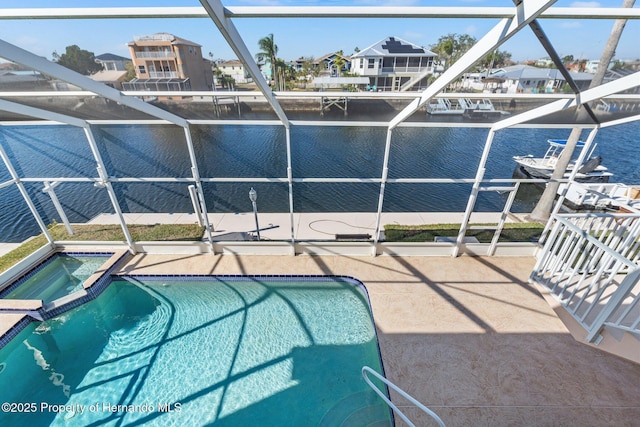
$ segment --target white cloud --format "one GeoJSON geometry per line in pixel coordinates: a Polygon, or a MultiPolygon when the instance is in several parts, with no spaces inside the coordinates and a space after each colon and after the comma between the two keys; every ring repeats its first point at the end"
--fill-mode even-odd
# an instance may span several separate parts
{"type": "Polygon", "coordinates": [[[21,46],[35,46],[41,43],[41,40],[35,37],[30,36],[26,35],[21,35],[16,39],[16,43],[21,46]]]}
{"type": "Polygon", "coordinates": [[[577,1],[572,3],[571,3],[570,7],[579,8],[597,8],[601,7],[600,3],[599,2],[591,1],[577,1]]]}
{"type": "Polygon", "coordinates": [[[423,34],[416,32],[408,31],[403,33],[403,38],[408,41],[410,41],[414,43],[418,43],[415,41],[424,38],[423,34]]]}
{"type": "Polygon", "coordinates": [[[464,34],[472,35],[476,33],[477,31],[477,27],[474,25],[470,25],[465,28],[464,34]]]}

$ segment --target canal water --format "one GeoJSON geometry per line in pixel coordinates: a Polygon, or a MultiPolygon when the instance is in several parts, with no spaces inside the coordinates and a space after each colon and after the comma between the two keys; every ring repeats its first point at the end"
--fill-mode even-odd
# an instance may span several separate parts
{"type": "MultiPolygon", "coordinates": [[[[295,126],[291,130],[293,178],[381,178],[387,128],[295,126]]],[[[192,126],[192,132],[200,176],[216,178],[286,178],[287,165],[285,136],[282,126],[255,126],[222,125],[218,126],[192,126]]],[[[488,130],[479,128],[403,128],[394,129],[389,162],[389,178],[440,178],[447,179],[474,178],[488,130]]],[[[111,125],[95,127],[97,143],[109,175],[115,177],[191,177],[190,162],[183,130],[171,125],[111,125]]],[[[97,177],[96,166],[83,130],[67,126],[18,126],[1,128],[0,142],[12,161],[20,177],[97,177]]],[[[370,212],[377,210],[379,183],[324,183],[305,182],[293,184],[295,212],[370,212]]],[[[405,184],[393,183],[386,186],[384,211],[395,212],[464,211],[471,188],[471,184],[449,183],[427,184],[405,184]]],[[[288,212],[288,188],[286,183],[204,183],[208,212],[249,212],[252,206],[247,194],[252,186],[258,191],[258,207],[261,212],[288,212]]],[[[568,137],[570,129],[508,129],[497,133],[492,147],[485,178],[511,178],[515,166],[512,155],[543,155],[547,147],[546,139],[568,137]]],[[[186,183],[129,183],[113,184],[123,212],[192,212],[186,183]]],[[[596,152],[613,174],[612,182],[639,183],[638,151],[640,122],[602,129],[598,134],[596,152]]],[[[64,183],[56,188],[56,192],[71,222],[85,222],[101,212],[113,212],[106,190],[97,188],[90,183],[64,183]]],[[[39,233],[38,226],[15,185],[0,189],[0,242],[17,242],[39,233]]],[[[27,189],[46,223],[59,220],[49,196],[42,192],[42,183],[25,183],[27,189]]],[[[479,196],[476,211],[501,211],[508,195],[488,191],[479,196]]],[[[540,193],[538,189],[524,188],[517,197],[512,212],[531,211],[540,193]]],[[[4,164],[0,163],[0,183],[11,178],[4,164]]]]}

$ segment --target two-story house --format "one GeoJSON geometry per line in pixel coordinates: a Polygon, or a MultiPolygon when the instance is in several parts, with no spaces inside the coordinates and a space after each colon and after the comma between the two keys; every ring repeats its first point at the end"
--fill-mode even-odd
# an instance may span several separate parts
{"type": "Polygon", "coordinates": [[[134,41],[128,43],[137,78],[124,84],[125,88],[131,90],[213,90],[213,75],[210,62],[202,57],[201,45],[167,33],[157,33],[152,35],[136,36],[134,41]]]}
{"type": "Polygon", "coordinates": [[[234,79],[235,83],[247,83],[251,81],[250,76],[245,68],[244,64],[238,60],[229,60],[221,63],[217,65],[217,68],[221,73],[234,79]]]}
{"type": "MultiPolygon", "coordinates": [[[[316,59],[311,60],[311,64],[317,71],[318,75],[336,77],[346,72],[349,72],[351,64],[351,59],[349,56],[343,55],[338,52],[334,53],[328,53],[316,59]]],[[[306,63],[310,60],[306,58],[302,57],[291,62],[290,65],[298,72],[303,71],[306,63]]]]}
{"type": "Polygon", "coordinates": [[[351,65],[350,72],[357,75],[370,77],[370,86],[383,91],[397,91],[403,89],[403,86],[413,79],[418,78],[412,88],[418,90],[427,86],[427,77],[434,72],[434,62],[437,55],[419,46],[395,37],[389,37],[351,56],[351,65]]]}
{"type": "Polygon", "coordinates": [[[109,53],[105,53],[95,57],[95,62],[96,62],[102,65],[104,71],[126,71],[126,64],[132,62],[130,58],[128,58],[113,54],[109,53]]]}
{"type": "Polygon", "coordinates": [[[127,63],[132,64],[132,59],[109,53],[105,53],[95,57],[96,62],[102,65],[103,69],[100,71],[91,75],[90,78],[94,80],[115,88],[119,90],[123,89],[122,83],[126,80],[128,74],[127,67],[127,63]]]}

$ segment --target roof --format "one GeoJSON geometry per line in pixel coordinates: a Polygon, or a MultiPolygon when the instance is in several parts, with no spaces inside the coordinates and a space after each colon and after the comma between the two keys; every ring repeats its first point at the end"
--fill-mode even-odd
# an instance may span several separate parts
{"type": "Polygon", "coordinates": [[[103,70],[91,75],[90,78],[93,80],[103,82],[109,82],[118,81],[126,77],[128,71],[113,71],[115,70],[105,71],[103,70]]]}
{"type": "Polygon", "coordinates": [[[241,61],[237,60],[228,60],[230,61],[225,61],[219,64],[218,63],[218,67],[225,66],[244,66],[244,65],[241,61]]]}
{"type": "MultiPolygon", "coordinates": [[[[565,80],[559,69],[541,68],[519,64],[502,68],[491,74],[491,77],[498,77],[506,79],[512,79],[516,80],[527,79],[538,79],[565,80]]],[[[568,71],[574,80],[579,81],[590,81],[593,77],[593,75],[589,73],[576,72],[568,71]]]]}
{"type": "Polygon", "coordinates": [[[34,70],[0,70],[0,75],[22,76],[35,76],[42,77],[42,73],[38,71],[34,70]]]}
{"type": "Polygon", "coordinates": [[[323,61],[327,60],[335,56],[340,56],[344,59],[348,61],[352,58],[349,56],[336,52],[334,53],[328,53],[318,58],[313,61],[315,63],[319,63],[323,61]]]}
{"type": "Polygon", "coordinates": [[[163,42],[169,42],[172,44],[181,44],[190,45],[194,46],[201,47],[201,45],[183,38],[176,36],[172,34],[162,32],[149,35],[141,36],[135,36],[133,41],[132,41],[127,44],[132,45],[137,45],[141,44],[148,45],[160,44],[163,42]]]}
{"type": "Polygon", "coordinates": [[[388,37],[353,55],[352,58],[358,57],[377,56],[437,56],[436,54],[418,45],[408,42],[397,37],[388,37]]]}
{"type": "Polygon", "coordinates": [[[124,57],[117,55],[109,53],[99,55],[94,58],[99,61],[131,61],[131,59],[127,57],[124,57]]]}

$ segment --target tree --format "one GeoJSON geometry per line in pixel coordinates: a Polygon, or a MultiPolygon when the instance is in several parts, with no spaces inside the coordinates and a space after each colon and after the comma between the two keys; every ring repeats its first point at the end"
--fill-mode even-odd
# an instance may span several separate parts
{"type": "Polygon", "coordinates": [[[343,51],[341,50],[336,53],[336,55],[334,61],[334,67],[336,68],[337,76],[338,77],[340,77],[342,73],[342,69],[346,63],[346,62],[343,55],[343,51]]]}
{"type": "Polygon", "coordinates": [[[567,55],[563,57],[562,56],[562,60],[563,64],[572,64],[574,61],[574,56],[572,55],[567,55]]]}
{"type": "Polygon", "coordinates": [[[490,53],[480,60],[480,65],[484,68],[490,70],[493,68],[498,68],[503,67],[507,65],[511,59],[512,55],[511,53],[505,51],[501,51],[496,49],[496,50],[490,53]]]}
{"type": "Polygon", "coordinates": [[[128,82],[136,78],[136,71],[134,66],[132,62],[128,61],[126,62],[125,63],[125,69],[127,72],[127,74],[124,80],[128,82]]]}
{"type": "Polygon", "coordinates": [[[302,66],[302,71],[306,77],[308,75],[312,75],[316,76],[320,73],[319,72],[317,65],[318,64],[314,64],[314,58],[312,57],[305,57],[302,66]]]}
{"type": "Polygon", "coordinates": [[[470,35],[464,34],[460,35],[455,33],[442,36],[438,39],[437,43],[430,46],[430,50],[438,55],[439,57],[444,63],[445,68],[449,68],[454,63],[476,43],[476,39],[470,35]]]}
{"type": "Polygon", "coordinates": [[[256,56],[259,61],[264,61],[267,59],[270,61],[271,73],[275,88],[279,88],[277,75],[276,70],[276,57],[278,52],[278,48],[275,43],[273,34],[269,34],[268,36],[261,38],[258,42],[258,44],[260,51],[256,56]]]}
{"type": "MultiPolygon", "coordinates": [[[[572,130],[564,149],[557,162],[551,177],[551,181],[547,185],[540,199],[529,217],[533,221],[545,222],[549,219],[559,184],[556,180],[563,178],[574,152],[576,146],[582,132],[582,128],[577,127],[572,130]]],[[[618,19],[615,22],[607,43],[602,54],[597,70],[591,81],[589,88],[592,88],[601,84],[603,80],[609,64],[613,58],[617,46],[623,30],[626,24],[626,19],[618,19]]],[[[636,0],[624,0],[622,7],[627,8],[632,8],[636,0]]]]}
{"type": "Polygon", "coordinates": [[[54,61],[60,65],[84,75],[89,75],[102,70],[102,66],[96,62],[94,53],[81,49],[76,45],[66,46],[65,53],[59,55],[55,50],[52,55],[54,61]]]}

